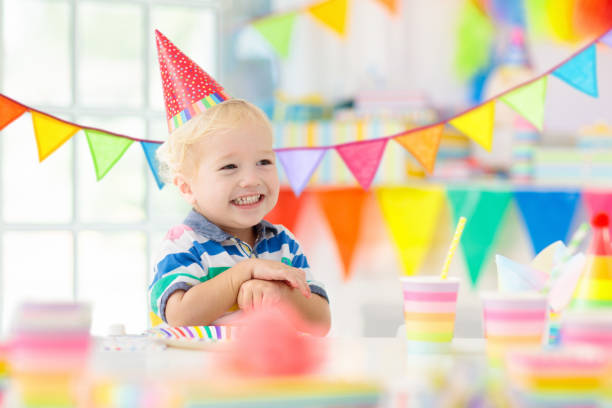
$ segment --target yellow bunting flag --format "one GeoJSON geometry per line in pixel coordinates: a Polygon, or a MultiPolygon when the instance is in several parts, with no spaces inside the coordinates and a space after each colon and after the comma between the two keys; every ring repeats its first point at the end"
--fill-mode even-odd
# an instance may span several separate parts
{"type": "Polygon", "coordinates": [[[483,105],[471,110],[460,116],[454,119],[449,121],[449,123],[476,142],[488,151],[491,151],[492,143],[494,119],[495,107],[495,101],[491,101],[483,105]]]}
{"type": "Polygon", "coordinates": [[[419,162],[429,174],[433,173],[437,153],[444,125],[440,125],[430,127],[400,136],[394,139],[397,142],[409,151],[419,162]]]}
{"type": "Polygon", "coordinates": [[[81,128],[35,111],[31,111],[31,114],[34,128],[40,163],[44,160],[77,132],[81,128]]]}
{"type": "Polygon", "coordinates": [[[2,129],[20,116],[26,111],[26,107],[15,102],[7,98],[0,94],[0,131],[2,129]]]}
{"type": "Polygon", "coordinates": [[[133,140],[108,134],[95,130],[85,128],[85,132],[92,157],[96,173],[97,181],[100,181],[117,162],[133,142],[133,140]]]}
{"type": "Polygon", "coordinates": [[[378,2],[387,8],[391,14],[397,14],[398,8],[398,1],[396,0],[378,0],[378,2]]]}
{"type": "Polygon", "coordinates": [[[322,2],[308,8],[308,11],[318,20],[326,26],[331,29],[342,37],[344,37],[346,33],[346,25],[348,5],[348,0],[328,0],[323,2],[322,2]]]}
{"type": "Polygon", "coordinates": [[[499,98],[534,125],[538,130],[542,131],[547,79],[547,75],[540,79],[517,89],[499,98]]]}
{"type": "Polygon", "coordinates": [[[405,275],[412,275],[416,273],[430,247],[445,196],[443,190],[439,188],[433,188],[423,189],[403,187],[395,187],[391,188],[379,188],[375,191],[385,220],[400,256],[405,275]]]}

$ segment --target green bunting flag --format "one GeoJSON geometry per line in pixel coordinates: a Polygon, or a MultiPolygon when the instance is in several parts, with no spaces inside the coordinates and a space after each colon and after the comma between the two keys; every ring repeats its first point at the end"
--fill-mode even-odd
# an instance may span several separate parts
{"type": "Polygon", "coordinates": [[[538,130],[542,131],[547,80],[547,75],[540,79],[517,89],[499,98],[534,125],[538,130]]]}
{"type": "Polygon", "coordinates": [[[495,241],[496,236],[512,197],[511,193],[507,191],[488,191],[453,189],[448,188],[447,195],[453,210],[453,215],[456,223],[462,215],[468,219],[462,237],[461,242],[472,285],[476,286],[489,252],[495,241]]]}
{"type": "Polygon", "coordinates": [[[281,58],[287,58],[289,54],[289,49],[292,31],[297,16],[297,12],[287,13],[288,14],[276,15],[258,21],[252,24],[268,42],[279,55],[281,58]]]}
{"type": "Polygon", "coordinates": [[[133,142],[131,139],[119,137],[101,132],[96,130],[88,129],[84,129],[96,171],[97,181],[100,181],[117,162],[133,142]]]}

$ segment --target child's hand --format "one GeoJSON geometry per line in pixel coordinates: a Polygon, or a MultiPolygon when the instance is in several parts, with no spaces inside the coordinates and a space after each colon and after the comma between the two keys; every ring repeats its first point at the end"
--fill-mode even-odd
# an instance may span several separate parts
{"type": "Polygon", "coordinates": [[[310,289],[305,278],[305,273],[303,270],[289,266],[281,262],[261,259],[249,259],[251,270],[251,278],[272,281],[285,281],[290,287],[299,289],[302,294],[307,298],[311,296],[310,289]]]}
{"type": "Polygon", "coordinates": [[[240,288],[237,298],[238,307],[242,310],[246,310],[257,309],[261,307],[267,307],[274,306],[282,300],[286,291],[291,290],[284,282],[278,281],[273,281],[257,279],[252,279],[243,283],[240,288]]]}

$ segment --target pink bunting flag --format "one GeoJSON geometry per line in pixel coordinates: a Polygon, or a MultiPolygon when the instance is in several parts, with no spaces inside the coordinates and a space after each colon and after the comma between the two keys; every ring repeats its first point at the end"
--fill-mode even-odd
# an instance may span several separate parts
{"type": "Polygon", "coordinates": [[[345,163],[364,190],[368,189],[375,175],[378,168],[388,140],[387,138],[356,142],[340,145],[335,147],[345,163]]]}
{"type": "MultiPolygon", "coordinates": [[[[611,217],[612,215],[612,192],[607,191],[593,190],[583,190],[582,195],[589,217],[590,218],[594,217],[597,213],[604,213],[611,217]]],[[[612,231],[612,225],[611,227],[611,233],[612,231]]]]}
{"type": "Polygon", "coordinates": [[[303,148],[299,149],[279,150],[276,153],[283,167],[288,180],[296,196],[300,195],[323,158],[327,148],[321,148],[317,149],[309,148],[303,148]]]}

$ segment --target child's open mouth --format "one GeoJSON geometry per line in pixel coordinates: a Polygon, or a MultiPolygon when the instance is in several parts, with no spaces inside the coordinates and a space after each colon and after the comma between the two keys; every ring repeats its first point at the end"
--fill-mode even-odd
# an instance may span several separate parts
{"type": "Polygon", "coordinates": [[[256,206],[257,204],[263,200],[264,196],[265,195],[259,194],[253,194],[255,195],[244,196],[231,200],[231,203],[236,206],[243,208],[247,208],[256,206]]]}

